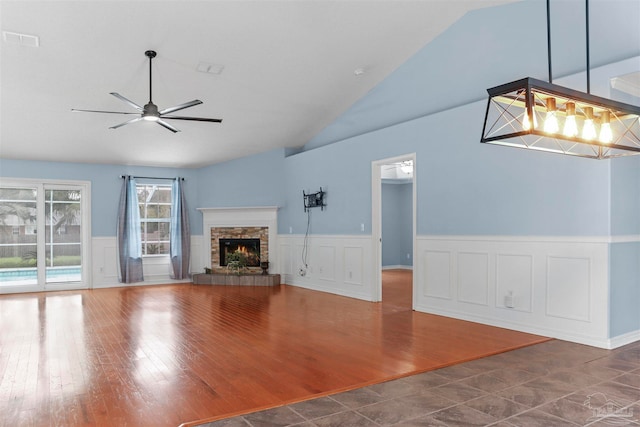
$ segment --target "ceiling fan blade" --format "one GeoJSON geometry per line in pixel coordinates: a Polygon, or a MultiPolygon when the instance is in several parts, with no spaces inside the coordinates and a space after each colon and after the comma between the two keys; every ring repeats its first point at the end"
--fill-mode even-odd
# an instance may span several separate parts
{"type": "Polygon", "coordinates": [[[221,123],[223,119],[206,118],[196,117],[174,116],[167,116],[163,115],[162,118],[163,119],[181,120],[198,121],[208,122],[221,123]]]}
{"type": "Polygon", "coordinates": [[[121,95],[115,92],[111,92],[110,94],[114,96],[124,102],[128,104],[134,108],[140,111],[143,111],[143,107],[137,104],[121,95]]]}
{"type": "Polygon", "coordinates": [[[72,112],[85,112],[98,113],[119,114],[129,115],[132,114],[138,115],[141,113],[135,112],[120,112],[110,111],[96,110],[76,109],[71,109],[72,112]]]}
{"type": "Polygon", "coordinates": [[[117,125],[112,126],[108,129],[116,129],[125,125],[136,122],[142,120],[142,118],[141,117],[137,117],[135,118],[134,118],[125,122],[121,123],[117,125]]]}
{"type": "Polygon", "coordinates": [[[155,122],[175,133],[180,131],[178,129],[174,127],[160,119],[155,122]]]}
{"type": "Polygon", "coordinates": [[[197,105],[202,104],[203,102],[199,100],[194,100],[189,102],[188,102],[175,106],[164,109],[159,112],[160,115],[166,114],[197,105]]]}

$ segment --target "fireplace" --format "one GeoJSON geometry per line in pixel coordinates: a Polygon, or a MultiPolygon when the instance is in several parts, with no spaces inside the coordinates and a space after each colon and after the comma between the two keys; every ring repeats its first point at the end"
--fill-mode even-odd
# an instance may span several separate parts
{"type": "Polygon", "coordinates": [[[226,258],[228,254],[239,251],[247,256],[247,266],[245,271],[251,273],[261,273],[260,262],[269,260],[269,241],[268,236],[269,228],[265,227],[212,227],[210,240],[211,244],[211,267],[213,271],[223,273],[227,271],[228,263],[226,258]]]}
{"type": "MultiPolygon", "coordinates": [[[[260,239],[259,261],[269,263],[271,273],[276,272],[279,265],[278,261],[277,226],[277,207],[242,207],[240,208],[198,208],[203,214],[204,247],[206,256],[203,260],[205,268],[209,267],[213,273],[228,274],[228,267],[220,265],[220,246],[219,239],[260,239]]],[[[254,267],[247,267],[244,272],[248,273],[261,274],[263,270],[258,265],[254,267]]]]}
{"type": "Polygon", "coordinates": [[[227,266],[227,256],[232,253],[239,252],[245,254],[247,261],[247,267],[260,267],[260,250],[261,242],[259,238],[219,238],[219,266],[227,266]]]}

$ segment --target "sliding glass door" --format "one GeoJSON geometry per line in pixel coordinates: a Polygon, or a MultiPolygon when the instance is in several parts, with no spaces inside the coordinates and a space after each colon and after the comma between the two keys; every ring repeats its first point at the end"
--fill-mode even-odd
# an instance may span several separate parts
{"type": "Polygon", "coordinates": [[[8,187],[0,188],[0,289],[15,286],[30,288],[37,285],[37,260],[38,256],[37,243],[37,228],[38,212],[37,207],[38,187],[8,187]]]}
{"type": "Polygon", "coordinates": [[[0,293],[11,292],[23,292],[85,288],[89,287],[87,262],[88,254],[89,183],[72,184],[72,183],[9,181],[2,179],[0,183],[0,293]]]}
{"type": "Polygon", "coordinates": [[[74,283],[81,282],[82,276],[82,211],[81,207],[82,197],[82,191],[74,188],[62,189],[53,189],[45,187],[45,254],[46,258],[45,279],[46,284],[74,283]]]}

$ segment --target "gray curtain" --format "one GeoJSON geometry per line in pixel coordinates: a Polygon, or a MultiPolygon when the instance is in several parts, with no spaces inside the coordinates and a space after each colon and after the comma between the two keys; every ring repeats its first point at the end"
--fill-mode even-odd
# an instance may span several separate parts
{"type": "Polygon", "coordinates": [[[140,217],[135,179],[130,176],[124,176],[120,199],[117,227],[117,246],[118,244],[119,279],[121,283],[129,283],[144,281],[143,273],[142,256],[140,217]]]}
{"type": "Polygon", "coordinates": [[[173,181],[172,190],[171,225],[170,248],[170,255],[173,271],[172,279],[185,279],[189,277],[190,252],[190,230],[188,212],[183,188],[184,184],[182,178],[177,178],[173,181]]]}

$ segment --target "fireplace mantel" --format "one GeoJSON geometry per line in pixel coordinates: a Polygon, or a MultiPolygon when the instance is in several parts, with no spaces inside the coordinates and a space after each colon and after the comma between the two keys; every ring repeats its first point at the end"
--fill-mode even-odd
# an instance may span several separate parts
{"type": "Polygon", "coordinates": [[[208,208],[196,208],[203,214],[203,232],[205,252],[205,257],[203,265],[211,269],[211,228],[222,227],[268,227],[268,242],[269,252],[268,259],[270,266],[269,271],[277,273],[279,267],[277,257],[278,250],[277,239],[277,215],[278,207],[274,206],[261,206],[257,207],[238,207],[208,208]]]}

